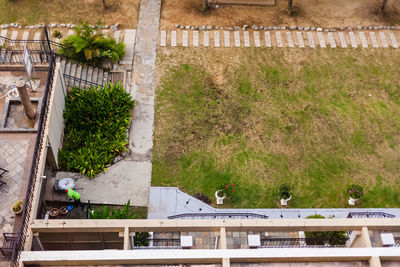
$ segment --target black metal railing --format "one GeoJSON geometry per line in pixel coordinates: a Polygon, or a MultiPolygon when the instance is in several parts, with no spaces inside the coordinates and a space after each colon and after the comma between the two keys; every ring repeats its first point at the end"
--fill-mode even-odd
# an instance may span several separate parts
{"type": "Polygon", "coordinates": [[[24,51],[27,47],[33,63],[49,63],[50,59],[50,52],[57,54],[63,45],[59,43],[51,41],[49,38],[48,31],[46,27],[44,27],[43,30],[42,38],[38,40],[13,40],[3,36],[0,36],[0,64],[23,64],[24,60],[24,51]]]}
{"type": "Polygon", "coordinates": [[[55,69],[55,54],[50,50],[49,57],[49,70],[47,78],[46,85],[42,102],[40,115],[38,125],[38,133],[36,138],[32,161],[25,198],[21,221],[21,225],[18,234],[17,241],[13,249],[11,260],[11,266],[17,267],[19,264],[20,254],[24,249],[30,217],[32,210],[32,201],[34,197],[36,179],[39,175],[39,165],[40,159],[39,154],[42,148],[45,146],[44,133],[46,126],[46,122],[48,115],[48,102],[52,93],[52,88],[55,69]]]}
{"type": "Polygon", "coordinates": [[[400,247],[400,237],[394,237],[395,242],[395,246],[398,247],[400,247]]]}
{"type": "MultiPolygon", "coordinates": [[[[272,238],[265,238],[261,239],[261,247],[266,248],[297,248],[295,247],[304,248],[302,247],[307,248],[313,247],[311,248],[324,247],[344,247],[346,246],[346,242],[338,242],[333,245],[331,241],[331,245],[329,241],[330,240],[319,238],[274,238],[270,237],[272,238]]],[[[347,240],[343,240],[341,241],[345,241],[347,240]]]]}
{"type": "Polygon", "coordinates": [[[177,249],[181,248],[181,246],[180,239],[149,239],[149,246],[135,246],[134,249],[177,249]]]}
{"type": "Polygon", "coordinates": [[[102,87],[104,84],[105,83],[101,84],[95,83],[90,81],[81,79],[67,74],[63,74],[64,79],[66,87],[77,87],[83,89],[88,89],[92,87],[102,87]]]}
{"type": "Polygon", "coordinates": [[[170,216],[168,216],[168,219],[268,219],[268,217],[269,216],[252,213],[184,213],[186,214],[181,214],[170,216]]]}
{"type": "Polygon", "coordinates": [[[350,212],[347,217],[348,218],[395,218],[396,216],[394,215],[382,212],[350,212]]]}

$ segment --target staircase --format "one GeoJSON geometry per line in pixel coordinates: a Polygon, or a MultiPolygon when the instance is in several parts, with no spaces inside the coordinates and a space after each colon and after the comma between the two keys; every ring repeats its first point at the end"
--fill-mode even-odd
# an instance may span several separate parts
{"type": "Polygon", "coordinates": [[[70,61],[67,59],[57,55],[57,62],[60,62],[63,73],[65,83],[67,87],[78,87],[83,89],[86,88],[101,86],[101,87],[110,82],[112,83],[116,83],[120,81],[123,86],[124,84],[125,72],[112,70],[113,71],[107,71],[101,68],[97,67],[82,65],[78,63],[70,61]]]}

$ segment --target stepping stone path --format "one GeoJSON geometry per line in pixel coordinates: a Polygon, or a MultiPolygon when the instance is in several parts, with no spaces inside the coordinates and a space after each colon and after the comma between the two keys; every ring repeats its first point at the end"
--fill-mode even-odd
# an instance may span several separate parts
{"type": "Polygon", "coordinates": [[[328,32],[328,38],[330,45],[331,48],[335,48],[337,47],[336,44],[334,37],[332,32],[328,32]]]}
{"type": "Polygon", "coordinates": [[[316,47],[315,42],[313,37],[313,33],[311,32],[307,32],[307,37],[309,42],[309,46],[312,48],[315,48],[316,47]]]}
{"type": "Polygon", "coordinates": [[[370,37],[372,44],[372,45],[374,48],[378,48],[379,47],[376,37],[375,32],[370,32],[369,35],[370,33],[370,37]]]}
{"type": "Polygon", "coordinates": [[[160,34],[160,46],[164,47],[166,46],[166,42],[167,36],[166,31],[161,31],[160,34]]]}
{"type": "Polygon", "coordinates": [[[319,42],[321,48],[326,48],[326,45],[325,40],[323,36],[323,33],[321,32],[317,32],[317,35],[319,42]]]}
{"type": "Polygon", "coordinates": [[[182,46],[187,47],[188,45],[188,31],[183,31],[182,34],[182,46]]]}
{"type": "Polygon", "coordinates": [[[270,32],[268,31],[266,31],[265,34],[265,39],[266,47],[272,47],[271,36],[270,32]]]}
{"type": "Polygon", "coordinates": [[[387,48],[389,47],[386,37],[384,33],[385,32],[379,32],[379,35],[381,39],[382,45],[382,47],[387,48]]]}
{"type": "Polygon", "coordinates": [[[119,42],[121,31],[118,31],[118,30],[114,32],[114,36],[112,37],[118,42],[119,42]]]}
{"type": "Polygon", "coordinates": [[[393,48],[397,48],[399,47],[398,44],[397,40],[394,34],[393,33],[389,33],[390,38],[392,43],[393,48]]]}
{"type": "Polygon", "coordinates": [[[194,47],[198,47],[199,45],[199,32],[197,31],[193,31],[193,45],[194,47]]]}
{"type": "Polygon", "coordinates": [[[136,34],[136,30],[135,29],[131,29],[125,31],[124,41],[126,54],[122,60],[121,63],[125,65],[132,65],[132,63],[134,55],[134,50],[136,34]]]}
{"type": "Polygon", "coordinates": [[[282,32],[278,31],[274,34],[276,34],[276,39],[278,48],[279,47],[283,47],[283,45],[281,33],[282,32]]]}
{"type": "Polygon", "coordinates": [[[248,31],[244,31],[244,46],[246,47],[250,47],[250,40],[249,33],[248,31]]]}
{"type": "Polygon", "coordinates": [[[349,32],[349,36],[351,45],[353,48],[357,48],[358,47],[354,32],[349,32]]]}
{"type": "Polygon", "coordinates": [[[260,37],[260,33],[257,31],[255,31],[254,34],[254,41],[255,47],[259,47],[261,46],[260,37]]]}
{"type": "Polygon", "coordinates": [[[209,31],[205,31],[203,37],[203,45],[206,47],[210,46],[209,45],[209,31]]]}
{"type": "Polygon", "coordinates": [[[286,35],[288,43],[288,47],[292,47],[290,48],[294,47],[294,43],[293,41],[291,32],[286,32],[286,35]]]}
{"type": "Polygon", "coordinates": [[[171,31],[171,45],[172,47],[176,47],[177,45],[177,32],[175,31],[171,31]]]}
{"type": "Polygon", "coordinates": [[[296,32],[298,43],[298,44],[300,48],[304,48],[305,46],[302,34],[301,32],[296,32]]]}
{"type": "Polygon", "coordinates": [[[359,32],[359,36],[361,41],[361,46],[364,48],[368,48],[368,45],[365,34],[364,32],[359,32]]]}
{"type": "Polygon", "coordinates": [[[346,48],[348,47],[347,44],[345,37],[343,32],[339,32],[338,34],[340,42],[342,48],[346,48]]]}
{"type": "Polygon", "coordinates": [[[240,45],[240,33],[237,31],[235,31],[234,34],[234,41],[235,47],[240,47],[241,43],[240,45]]]}
{"type": "Polygon", "coordinates": [[[218,31],[214,31],[214,47],[220,47],[220,32],[218,31]]]}
{"type": "Polygon", "coordinates": [[[228,31],[224,31],[224,46],[226,47],[230,47],[230,32],[228,31]]]}

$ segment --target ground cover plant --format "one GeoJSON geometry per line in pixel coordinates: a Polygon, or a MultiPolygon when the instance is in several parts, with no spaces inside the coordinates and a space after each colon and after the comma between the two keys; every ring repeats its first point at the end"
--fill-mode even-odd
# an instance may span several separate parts
{"type": "Polygon", "coordinates": [[[177,186],[190,194],[203,193],[215,202],[214,192],[222,185],[233,181],[241,186],[235,193],[235,202],[227,202],[230,207],[263,208],[276,208],[279,201],[279,185],[285,184],[291,187],[291,208],[348,207],[348,197],[347,186],[354,183],[363,185],[362,207],[395,207],[399,206],[400,174],[400,74],[397,70],[400,65],[400,57],[395,50],[327,49],[189,49],[166,49],[157,60],[159,74],[156,101],[155,127],[152,184],[162,186],[177,186]]]}
{"type": "Polygon", "coordinates": [[[64,142],[63,147],[59,152],[59,163],[62,169],[69,171],[78,171],[92,178],[97,174],[105,170],[106,166],[112,162],[115,156],[125,151],[127,143],[126,132],[130,123],[131,111],[135,105],[130,96],[119,83],[117,84],[111,84],[101,87],[82,90],[78,88],[73,88],[71,93],[67,96],[64,117],[65,121],[64,142]]]}
{"type": "Polygon", "coordinates": [[[128,200],[128,201],[121,209],[117,209],[104,205],[103,208],[89,210],[88,212],[89,212],[90,219],[133,219],[137,218],[135,212],[130,209],[130,200],[128,200]]]}
{"type": "Polygon", "coordinates": [[[69,36],[64,40],[62,41],[62,45],[59,51],[60,54],[65,56],[68,58],[85,64],[101,66],[104,63],[109,62],[118,63],[126,53],[124,43],[122,42],[117,43],[115,39],[104,36],[101,30],[101,24],[91,28],[88,24],[84,23],[82,25],[74,26],[75,34],[69,36]]]}

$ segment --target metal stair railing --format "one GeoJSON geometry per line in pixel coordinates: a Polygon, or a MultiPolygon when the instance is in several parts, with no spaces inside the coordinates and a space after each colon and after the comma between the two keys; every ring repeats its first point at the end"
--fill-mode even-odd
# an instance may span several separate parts
{"type": "Polygon", "coordinates": [[[168,216],[168,219],[268,219],[268,217],[269,216],[252,213],[184,213],[186,214],[181,214],[170,216],[168,216]]]}
{"type": "Polygon", "coordinates": [[[347,217],[348,218],[394,218],[397,216],[388,213],[380,212],[350,212],[347,217]]]}

